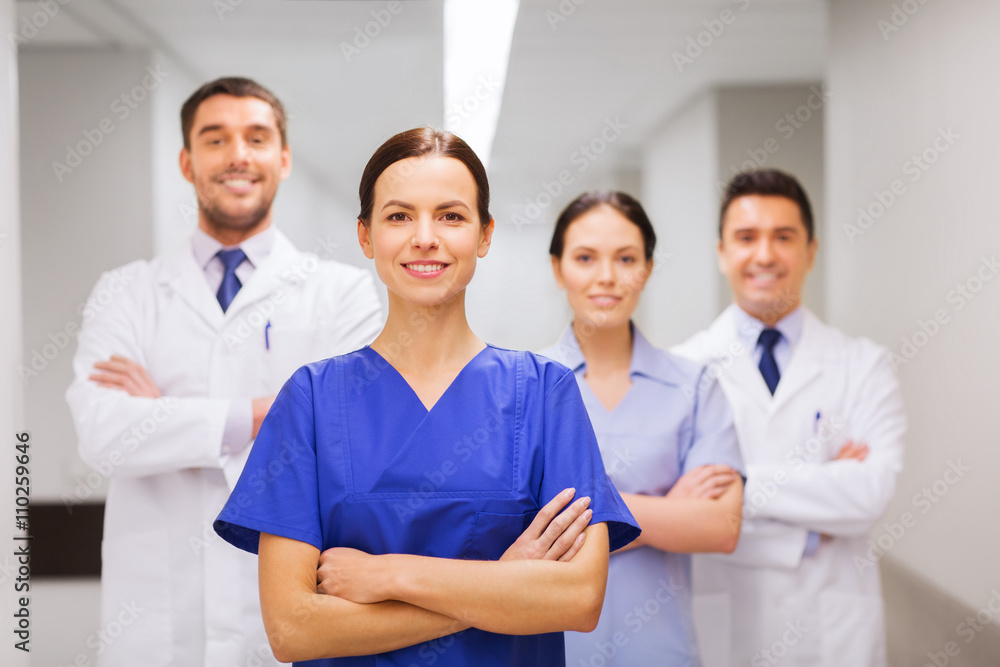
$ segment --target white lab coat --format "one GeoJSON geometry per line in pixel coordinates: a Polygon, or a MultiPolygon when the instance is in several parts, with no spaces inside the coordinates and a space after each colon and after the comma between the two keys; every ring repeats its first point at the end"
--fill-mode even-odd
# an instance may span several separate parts
{"type": "Polygon", "coordinates": [[[295,369],[308,362],[355,350],[372,341],[383,323],[371,273],[298,251],[279,232],[270,255],[258,266],[224,315],[189,244],[151,261],[137,261],[103,275],[92,293],[74,360],[75,379],[66,393],[79,437],[79,454],[89,465],[110,477],[104,521],[101,628],[106,634],[92,645],[104,667],[219,667],[275,665],[263,630],[258,597],[256,557],[234,548],[216,536],[211,526],[243,469],[250,445],[234,456],[220,453],[230,399],[247,399],[275,394],[295,369]],[[114,354],[124,355],[144,366],[164,396],[159,399],[133,397],[121,391],[101,388],[87,378],[94,363],[114,354]]]}
{"type": "Polygon", "coordinates": [[[747,471],[742,534],[736,551],[730,555],[704,555],[693,559],[695,621],[705,667],[754,667],[779,664],[783,667],[883,667],[886,663],[883,610],[878,569],[868,558],[870,532],[891,501],[902,462],[905,419],[899,386],[886,350],[867,339],[851,339],[806,311],[802,333],[772,398],[754,361],[753,351],[739,343],[732,305],[710,327],[673,350],[710,367],[730,401],[747,471]],[[831,461],[847,440],[868,444],[870,451],[865,461],[831,461]],[[814,556],[802,556],[809,530],[826,535],[814,556]]]}

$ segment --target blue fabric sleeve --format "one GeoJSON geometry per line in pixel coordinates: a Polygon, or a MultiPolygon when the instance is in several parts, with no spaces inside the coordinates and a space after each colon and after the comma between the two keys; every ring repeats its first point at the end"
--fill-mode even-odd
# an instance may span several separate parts
{"type": "Polygon", "coordinates": [[[220,536],[233,545],[248,552],[257,553],[260,532],[283,536],[323,548],[318,498],[316,448],[313,417],[312,386],[308,369],[300,368],[283,386],[262,424],[245,467],[233,491],[213,527],[220,536]]]}
{"type": "Polygon", "coordinates": [[[707,369],[703,367],[696,385],[699,389],[696,396],[693,411],[693,427],[691,431],[691,439],[683,453],[682,462],[682,475],[699,466],[709,464],[720,464],[729,466],[742,475],[745,481],[745,469],[728,400],[718,382],[707,377],[707,369]]]}
{"type": "Polygon", "coordinates": [[[564,372],[545,395],[544,410],[544,473],[541,491],[541,505],[545,504],[565,488],[576,487],[575,498],[590,496],[593,514],[591,524],[607,522],[611,551],[619,549],[638,537],[640,529],[606,473],[596,437],[573,373],[560,365],[564,372]]]}

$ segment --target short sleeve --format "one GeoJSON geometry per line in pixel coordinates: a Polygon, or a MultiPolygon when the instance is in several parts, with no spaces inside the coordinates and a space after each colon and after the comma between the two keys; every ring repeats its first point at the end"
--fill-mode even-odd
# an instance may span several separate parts
{"type": "Polygon", "coordinates": [[[682,456],[682,474],[700,466],[711,464],[727,465],[742,475],[745,480],[746,474],[729,403],[719,383],[707,376],[707,369],[703,368],[695,386],[699,388],[693,410],[693,426],[690,439],[682,456]]]}
{"type": "Polygon", "coordinates": [[[312,387],[308,370],[302,367],[283,386],[262,424],[243,471],[233,491],[213,526],[221,537],[238,548],[257,554],[260,532],[287,537],[321,548],[322,538],[318,497],[317,467],[313,409],[312,387]]]}
{"type": "Polygon", "coordinates": [[[640,529],[606,473],[597,440],[575,378],[572,372],[566,370],[547,392],[544,399],[544,470],[541,489],[541,505],[545,504],[565,488],[575,487],[577,498],[590,496],[593,514],[591,524],[607,522],[611,551],[621,548],[638,537],[640,529]]]}

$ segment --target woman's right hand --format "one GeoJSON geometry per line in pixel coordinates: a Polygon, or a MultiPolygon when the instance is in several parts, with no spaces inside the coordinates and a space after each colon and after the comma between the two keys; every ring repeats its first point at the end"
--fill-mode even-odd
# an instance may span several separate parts
{"type": "Polygon", "coordinates": [[[589,524],[593,512],[589,509],[590,497],[585,497],[577,500],[567,507],[575,494],[575,489],[569,488],[561,492],[540,510],[530,525],[506,551],[499,560],[522,560],[533,559],[569,561],[577,554],[584,543],[584,531],[589,524]]]}
{"type": "Polygon", "coordinates": [[[666,497],[676,498],[715,499],[720,497],[732,483],[739,479],[740,475],[728,466],[719,464],[711,464],[698,467],[681,476],[666,495],[666,497]]]}

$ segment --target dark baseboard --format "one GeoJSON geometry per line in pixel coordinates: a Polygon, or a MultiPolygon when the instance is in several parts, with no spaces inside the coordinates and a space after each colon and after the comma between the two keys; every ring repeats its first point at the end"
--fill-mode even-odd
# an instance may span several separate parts
{"type": "Polygon", "coordinates": [[[79,504],[68,508],[64,503],[33,503],[30,508],[29,532],[32,537],[30,548],[31,578],[88,577],[99,577],[101,572],[101,546],[103,530],[104,504],[79,504]]]}

